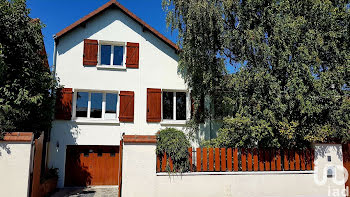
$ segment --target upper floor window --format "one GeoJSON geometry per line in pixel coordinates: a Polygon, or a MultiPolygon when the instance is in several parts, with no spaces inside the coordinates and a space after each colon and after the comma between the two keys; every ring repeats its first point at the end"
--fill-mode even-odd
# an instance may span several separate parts
{"type": "Polygon", "coordinates": [[[82,91],[78,91],[74,93],[75,100],[75,105],[73,109],[73,118],[89,118],[94,119],[113,120],[117,119],[118,103],[118,92],[94,92],[82,91]]]}
{"type": "Polygon", "coordinates": [[[163,120],[186,120],[187,118],[187,113],[188,109],[187,104],[187,93],[185,92],[181,92],[163,91],[162,94],[162,109],[163,111],[162,116],[163,120]]]}
{"type": "Polygon", "coordinates": [[[101,66],[108,66],[121,67],[125,67],[125,58],[126,60],[125,53],[125,43],[117,42],[105,42],[101,41],[100,44],[100,61],[99,61],[101,66]]]}

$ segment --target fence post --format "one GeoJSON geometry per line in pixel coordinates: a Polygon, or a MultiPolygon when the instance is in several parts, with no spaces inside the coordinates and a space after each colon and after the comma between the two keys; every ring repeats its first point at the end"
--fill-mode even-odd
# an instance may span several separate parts
{"type": "Polygon", "coordinates": [[[289,166],[288,155],[288,150],[284,150],[283,155],[284,153],[284,168],[285,172],[287,170],[289,170],[289,166]]]}
{"type": "Polygon", "coordinates": [[[214,152],[213,148],[209,148],[209,171],[214,171],[214,155],[213,150],[214,152]]]}
{"type": "Polygon", "coordinates": [[[226,148],[221,148],[221,171],[226,171],[226,148]]]}
{"type": "Polygon", "coordinates": [[[246,152],[244,148],[242,148],[241,151],[241,157],[242,171],[246,171],[247,170],[246,165],[246,152]]]}
{"type": "Polygon", "coordinates": [[[162,170],[161,168],[162,172],[164,172],[166,171],[167,158],[166,153],[163,154],[162,163],[162,170]]]}
{"type": "Polygon", "coordinates": [[[197,160],[197,172],[200,172],[201,170],[201,148],[197,148],[196,150],[197,160]]]}
{"type": "Polygon", "coordinates": [[[258,153],[257,149],[254,148],[253,151],[253,155],[254,167],[254,171],[258,171],[258,153]]]}
{"type": "Polygon", "coordinates": [[[276,170],[276,161],[275,150],[271,149],[270,152],[270,156],[271,166],[271,170],[274,171],[276,170]]]}
{"type": "Polygon", "coordinates": [[[193,167],[192,154],[192,147],[191,147],[189,148],[188,149],[189,157],[190,171],[192,172],[193,171],[193,167]]]}
{"type": "Polygon", "coordinates": [[[295,151],[291,150],[289,152],[290,169],[290,170],[294,170],[295,168],[295,151]]]}
{"type": "Polygon", "coordinates": [[[296,170],[300,170],[300,159],[299,154],[297,149],[295,152],[295,159],[296,163],[295,168],[296,170]]]}
{"type": "Polygon", "coordinates": [[[277,150],[276,153],[276,160],[277,170],[280,171],[281,171],[281,154],[280,150],[277,150]]]}
{"type": "Polygon", "coordinates": [[[215,171],[220,171],[220,149],[219,148],[215,148],[215,171]]]}
{"type": "Polygon", "coordinates": [[[208,171],[208,154],[207,156],[208,152],[207,154],[207,148],[203,148],[203,171],[208,171]]]}
{"type": "Polygon", "coordinates": [[[228,171],[232,171],[232,148],[228,148],[227,151],[227,165],[228,171]]]}
{"type": "Polygon", "coordinates": [[[252,156],[251,149],[247,149],[247,156],[248,160],[247,158],[248,162],[248,171],[252,171],[253,166],[252,165],[252,156]]]}
{"type": "Polygon", "coordinates": [[[259,150],[259,171],[264,171],[264,151],[260,149],[259,150]]]}
{"type": "Polygon", "coordinates": [[[236,148],[235,147],[233,155],[234,159],[234,171],[238,171],[238,149],[236,148]]]}

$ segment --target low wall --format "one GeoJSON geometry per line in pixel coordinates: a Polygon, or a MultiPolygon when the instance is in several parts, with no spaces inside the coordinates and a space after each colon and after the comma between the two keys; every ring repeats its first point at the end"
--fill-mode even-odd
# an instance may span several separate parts
{"type": "Polygon", "coordinates": [[[28,196],[30,171],[31,156],[32,144],[31,146],[32,138],[31,134],[27,136],[15,136],[15,132],[12,136],[5,136],[4,140],[0,141],[0,196],[13,197],[28,196]]]}
{"type": "Polygon", "coordinates": [[[344,179],[344,173],[341,167],[343,166],[341,145],[315,145],[315,170],[311,171],[286,171],[264,172],[197,172],[185,173],[181,175],[172,175],[170,176],[166,173],[156,173],[156,163],[155,144],[137,144],[124,144],[123,157],[123,175],[122,196],[132,197],[141,196],[177,197],[178,196],[186,197],[187,196],[191,197],[195,196],[208,197],[216,196],[231,197],[280,196],[286,197],[291,196],[325,197],[332,196],[344,196],[344,179]],[[333,169],[333,178],[327,178],[327,169],[333,169]],[[331,161],[327,160],[329,155],[331,161]]]}

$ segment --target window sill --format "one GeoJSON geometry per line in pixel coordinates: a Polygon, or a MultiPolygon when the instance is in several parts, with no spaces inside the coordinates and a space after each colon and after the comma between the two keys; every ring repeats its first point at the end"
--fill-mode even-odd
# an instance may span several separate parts
{"type": "Polygon", "coordinates": [[[186,120],[163,120],[163,121],[159,123],[162,125],[169,125],[169,126],[173,125],[177,126],[175,125],[186,125],[186,120]]]}
{"type": "Polygon", "coordinates": [[[74,119],[70,120],[78,124],[107,124],[120,125],[120,122],[117,120],[110,120],[94,119],[90,119],[80,118],[76,118],[78,119],[74,119]]]}
{"type": "Polygon", "coordinates": [[[117,70],[126,70],[126,67],[124,66],[120,66],[106,65],[97,65],[97,67],[96,65],[97,69],[102,69],[117,70]]]}

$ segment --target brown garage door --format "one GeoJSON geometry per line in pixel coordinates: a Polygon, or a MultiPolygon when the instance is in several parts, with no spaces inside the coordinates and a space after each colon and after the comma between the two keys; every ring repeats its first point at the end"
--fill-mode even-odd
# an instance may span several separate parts
{"type": "Polygon", "coordinates": [[[70,146],[67,146],[66,154],[65,177],[65,186],[71,187],[74,186],[102,185],[118,185],[119,161],[119,146],[81,146],[74,145],[70,146]]]}

